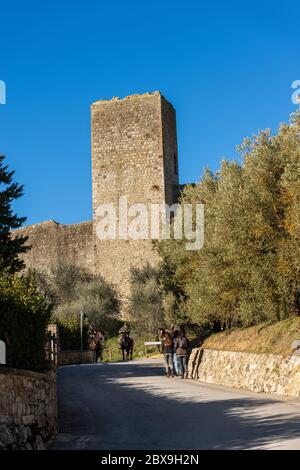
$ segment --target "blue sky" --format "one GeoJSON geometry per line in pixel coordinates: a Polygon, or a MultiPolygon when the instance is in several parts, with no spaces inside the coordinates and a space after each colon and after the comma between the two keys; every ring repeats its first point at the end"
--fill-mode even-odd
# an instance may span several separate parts
{"type": "Polygon", "coordinates": [[[0,105],[0,153],[5,154],[10,164],[16,171],[16,179],[25,185],[25,195],[16,205],[18,212],[28,217],[27,224],[52,219],[66,224],[91,219],[90,104],[97,99],[160,90],[177,109],[180,175],[181,183],[197,181],[206,165],[216,170],[222,158],[234,158],[236,145],[259,129],[270,127],[275,131],[280,122],[287,120],[296,107],[291,100],[291,83],[300,78],[299,32],[300,28],[300,5],[290,1],[181,1],[171,0],[132,1],[70,0],[1,2],[0,79],[5,81],[7,86],[7,105],[0,105]]]}

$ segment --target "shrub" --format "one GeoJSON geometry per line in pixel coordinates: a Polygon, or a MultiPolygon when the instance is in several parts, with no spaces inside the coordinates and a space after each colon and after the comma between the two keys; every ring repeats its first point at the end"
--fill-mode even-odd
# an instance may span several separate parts
{"type": "Polygon", "coordinates": [[[157,334],[158,329],[164,322],[162,299],[162,293],[159,285],[157,269],[147,264],[142,269],[134,268],[131,271],[131,295],[129,307],[130,313],[130,318],[133,323],[138,334],[157,334]]]}
{"type": "Polygon", "coordinates": [[[43,294],[54,306],[53,310],[52,321],[58,324],[60,338],[61,348],[65,350],[78,350],[81,344],[80,333],[80,311],[84,312],[87,318],[84,324],[83,333],[84,347],[87,348],[87,331],[90,324],[99,331],[102,330],[108,335],[115,335],[120,327],[119,316],[120,303],[115,289],[100,276],[93,274],[78,266],[60,264],[54,268],[50,274],[34,271],[28,272],[28,275],[34,278],[40,290],[43,294]]]}
{"type": "MultiPolygon", "coordinates": [[[[58,310],[57,310],[53,319],[55,323],[59,326],[60,345],[62,350],[79,350],[81,345],[80,328],[80,305],[75,301],[72,305],[64,305],[58,310]]],[[[101,320],[98,316],[98,322],[92,322],[92,318],[88,315],[91,312],[87,312],[87,317],[84,321],[83,326],[83,348],[88,350],[88,332],[90,324],[92,323],[94,327],[99,331],[104,331],[108,337],[117,335],[120,328],[123,324],[119,319],[107,316],[103,316],[101,320]]]]}
{"type": "MultiPolygon", "coordinates": [[[[80,325],[80,316],[79,311],[77,312],[72,311],[71,313],[67,314],[63,313],[55,316],[55,323],[59,326],[59,330],[60,346],[62,350],[79,350],[81,346],[80,325]]],[[[83,348],[88,350],[88,326],[86,321],[84,321],[83,326],[83,348]]]]}
{"type": "Polygon", "coordinates": [[[21,277],[17,275],[10,275],[3,272],[0,276],[0,338],[6,342],[7,348],[7,366],[12,367],[26,369],[39,369],[44,366],[45,352],[46,330],[51,314],[51,307],[46,301],[43,295],[38,291],[34,281],[30,278],[21,277]]]}

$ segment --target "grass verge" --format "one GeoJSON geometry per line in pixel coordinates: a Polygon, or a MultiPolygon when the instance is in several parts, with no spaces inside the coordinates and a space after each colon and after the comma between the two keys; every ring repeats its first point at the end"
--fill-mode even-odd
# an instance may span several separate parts
{"type": "MultiPolygon", "coordinates": [[[[107,339],[105,348],[107,349],[103,353],[103,358],[104,362],[116,362],[122,360],[122,353],[120,349],[119,350],[118,335],[107,339]],[[109,353],[108,349],[112,350],[109,353]]],[[[139,358],[146,357],[145,350],[144,341],[153,341],[153,338],[138,337],[134,337],[134,342],[133,359],[139,358]]],[[[149,355],[154,355],[158,353],[158,349],[157,346],[147,348],[149,355]]]]}
{"type": "Polygon", "coordinates": [[[204,340],[202,347],[208,349],[212,349],[232,351],[237,351],[257,353],[266,353],[286,355],[291,355],[291,343],[295,340],[300,338],[300,317],[296,317],[272,324],[264,324],[243,329],[229,330],[220,333],[214,334],[204,340]]]}

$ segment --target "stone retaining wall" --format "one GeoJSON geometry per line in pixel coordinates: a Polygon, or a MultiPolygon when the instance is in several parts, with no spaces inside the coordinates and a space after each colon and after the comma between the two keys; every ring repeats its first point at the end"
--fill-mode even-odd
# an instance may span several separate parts
{"type": "Polygon", "coordinates": [[[82,362],[81,359],[81,354],[80,350],[64,350],[60,352],[59,357],[59,365],[61,366],[66,365],[70,365],[84,363],[92,363],[93,361],[93,352],[91,351],[84,351],[83,353],[82,362]]]}
{"type": "Polygon", "coordinates": [[[189,361],[189,377],[203,382],[219,384],[233,387],[242,388],[257,392],[271,393],[290,396],[300,397],[300,356],[295,355],[286,357],[278,355],[266,354],[256,354],[244,352],[221,351],[206,349],[193,349],[189,361]]]}
{"type": "Polygon", "coordinates": [[[46,443],[52,438],[57,431],[57,412],[56,379],[54,372],[42,373],[7,368],[2,366],[0,369],[0,449],[36,449],[40,450],[45,448],[46,443]]]}

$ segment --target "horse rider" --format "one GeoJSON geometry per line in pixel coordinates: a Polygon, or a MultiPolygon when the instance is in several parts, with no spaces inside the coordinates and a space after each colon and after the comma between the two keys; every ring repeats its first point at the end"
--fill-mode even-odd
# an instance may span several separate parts
{"type": "Polygon", "coordinates": [[[90,349],[93,351],[93,363],[97,363],[100,356],[100,360],[103,360],[102,356],[103,344],[105,341],[105,336],[104,332],[99,332],[95,329],[92,326],[89,331],[89,345],[90,349]]]}
{"type": "Polygon", "coordinates": [[[123,326],[119,329],[119,344],[121,348],[122,340],[123,336],[130,338],[130,331],[131,331],[129,323],[125,322],[123,326]]]}

